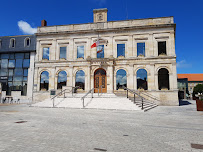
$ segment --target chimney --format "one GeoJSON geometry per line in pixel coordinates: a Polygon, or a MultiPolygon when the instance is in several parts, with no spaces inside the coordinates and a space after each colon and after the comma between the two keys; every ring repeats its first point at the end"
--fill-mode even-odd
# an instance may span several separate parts
{"type": "Polygon", "coordinates": [[[47,21],[46,20],[42,20],[41,23],[41,27],[47,26],[47,21]]]}
{"type": "Polygon", "coordinates": [[[107,22],[107,15],[108,9],[107,8],[104,8],[100,9],[95,9],[93,10],[94,16],[94,23],[103,22],[107,22]]]}

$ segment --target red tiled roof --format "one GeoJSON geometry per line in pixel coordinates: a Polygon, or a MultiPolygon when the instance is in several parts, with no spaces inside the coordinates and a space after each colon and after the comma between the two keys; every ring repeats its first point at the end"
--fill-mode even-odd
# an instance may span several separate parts
{"type": "Polygon", "coordinates": [[[178,78],[188,78],[188,81],[203,81],[203,73],[201,74],[178,74],[178,78]]]}

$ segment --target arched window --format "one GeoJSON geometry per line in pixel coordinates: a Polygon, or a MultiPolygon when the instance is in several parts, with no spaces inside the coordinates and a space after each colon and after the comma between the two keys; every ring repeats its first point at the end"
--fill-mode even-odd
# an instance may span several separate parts
{"type": "Polygon", "coordinates": [[[10,47],[13,48],[15,47],[15,40],[16,39],[12,38],[10,40],[10,47]]]}
{"type": "Polygon", "coordinates": [[[137,89],[142,89],[147,90],[148,89],[147,78],[147,71],[144,69],[140,69],[138,70],[136,76],[137,74],[137,89]]]}
{"type": "Polygon", "coordinates": [[[159,90],[166,89],[170,90],[169,89],[169,73],[167,69],[163,68],[161,68],[160,70],[159,68],[158,75],[158,82],[159,90]]]}
{"type": "Polygon", "coordinates": [[[85,90],[85,74],[83,70],[81,70],[76,73],[75,84],[75,88],[77,86],[81,89],[85,90]]]}
{"type": "Polygon", "coordinates": [[[126,71],[122,69],[121,69],[117,71],[116,76],[116,89],[117,91],[120,87],[122,90],[123,87],[127,87],[127,78],[126,71]]]}
{"type": "Polygon", "coordinates": [[[62,86],[66,86],[67,78],[67,73],[64,71],[60,71],[62,72],[59,72],[58,76],[57,89],[62,89],[62,86]]]}
{"type": "Polygon", "coordinates": [[[25,47],[29,47],[30,45],[30,38],[28,36],[26,39],[25,37],[24,45],[25,47]]]}
{"type": "Polygon", "coordinates": [[[47,91],[49,88],[49,73],[46,71],[45,71],[41,73],[40,82],[40,90],[47,91]]]}

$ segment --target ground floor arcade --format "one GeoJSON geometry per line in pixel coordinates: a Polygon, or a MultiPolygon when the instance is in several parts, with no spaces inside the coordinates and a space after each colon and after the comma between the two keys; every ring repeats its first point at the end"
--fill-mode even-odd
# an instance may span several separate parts
{"type": "MultiPolygon", "coordinates": [[[[131,64],[121,64],[111,61],[105,62],[96,62],[88,65],[82,64],[78,65],[74,65],[65,66],[63,65],[55,67],[53,63],[51,67],[41,67],[35,68],[34,91],[37,93],[42,92],[46,92],[53,89],[58,91],[67,87],[79,87],[78,92],[87,92],[93,88],[99,88],[99,92],[106,93],[112,93],[123,90],[123,87],[127,87],[131,89],[145,91],[150,93],[155,96],[161,100],[165,100],[166,103],[170,105],[177,105],[178,98],[177,97],[177,86],[176,65],[170,64],[145,64],[141,65],[131,64]]],[[[98,92],[98,89],[95,89],[95,92],[98,92]]]]}

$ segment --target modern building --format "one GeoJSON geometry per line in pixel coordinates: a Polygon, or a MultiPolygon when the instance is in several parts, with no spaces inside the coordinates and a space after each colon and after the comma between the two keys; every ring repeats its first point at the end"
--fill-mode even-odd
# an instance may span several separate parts
{"type": "Polygon", "coordinates": [[[9,96],[10,96],[21,99],[22,100],[27,100],[31,98],[32,98],[33,83],[34,71],[34,61],[36,50],[36,37],[33,35],[24,35],[22,36],[8,36],[0,37],[0,82],[2,86],[2,97],[9,96]]]}
{"type": "Polygon", "coordinates": [[[191,98],[192,98],[193,91],[195,86],[198,84],[203,84],[203,74],[199,73],[201,74],[178,74],[178,81],[179,83],[180,79],[187,79],[188,85],[187,83],[189,93],[191,98]]]}
{"type": "Polygon", "coordinates": [[[178,78],[177,82],[178,82],[179,97],[179,99],[187,99],[188,96],[189,98],[188,84],[188,79],[186,78],[178,78]]]}
{"type": "Polygon", "coordinates": [[[91,88],[99,88],[99,91],[105,93],[115,93],[123,90],[123,86],[128,88],[145,92],[156,97],[161,100],[161,105],[179,105],[178,100],[177,78],[176,65],[175,42],[175,31],[176,25],[173,17],[165,17],[116,21],[107,21],[107,9],[95,9],[93,12],[94,23],[80,24],[64,25],[48,26],[45,20],[42,21],[42,26],[37,28],[36,39],[37,42],[36,51],[34,81],[34,100],[40,101],[50,97],[49,90],[60,90],[69,87],[80,86],[79,92],[88,92],[91,88]]]}

